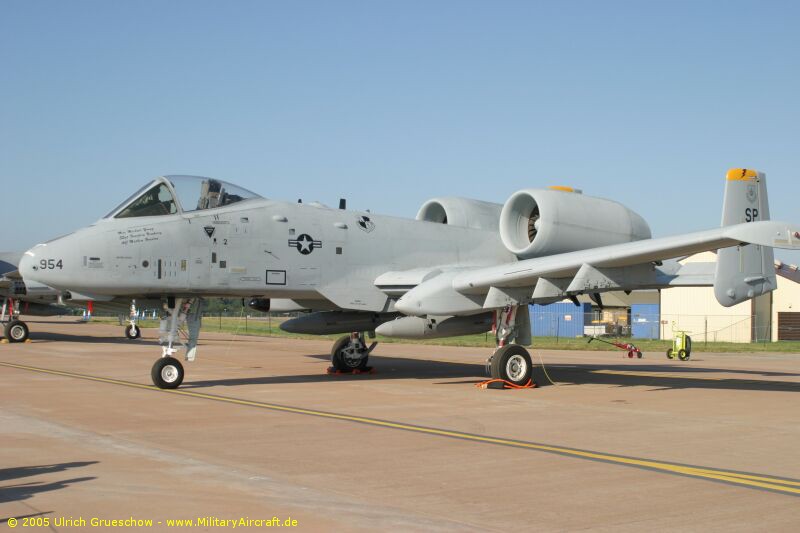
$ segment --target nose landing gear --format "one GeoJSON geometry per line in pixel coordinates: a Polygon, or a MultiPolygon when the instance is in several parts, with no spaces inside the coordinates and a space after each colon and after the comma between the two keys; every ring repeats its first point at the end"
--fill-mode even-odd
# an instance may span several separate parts
{"type": "Polygon", "coordinates": [[[138,319],[138,314],[136,306],[136,301],[132,300],[129,317],[129,325],[125,329],[125,335],[127,339],[132,340],[137,339],[141,337],[141,328],[137,325],[138,319]]]}
{"type": "Polygon", "coordinates": [[[185,357],[186,361],[194,361],[196,357],[198,339],[201,325],[202,311],[205,303],[203,299],[192,299],[170,298],[165,306],[168,317],[161,320],[160,336],[162,355],[154,364],[151,370],[151,378],[155,386],[164,389],[175,389],[181,385],[185,374],[183,366],[174,355],[183,347],[186,351],[185,357]]]}
{"type": "Polygon", "coordinates": [[[29,338],[29,330],[27,324],[23,321],[19,320],[19,310],[15,306],[14,298],[4,298],[2,309],[0,313],[0,323],[4,324],[3,329],[4,336],[7,342],[12,343],[26,342],[29,338]]]}

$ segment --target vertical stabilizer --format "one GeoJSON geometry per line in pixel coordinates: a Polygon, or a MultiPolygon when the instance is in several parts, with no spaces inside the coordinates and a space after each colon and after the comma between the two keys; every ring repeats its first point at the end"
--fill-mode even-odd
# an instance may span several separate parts
{"type": "MultiPolygon", "coordinates": [[[[714,287],[716,298],[721,305],[728,307],[776,289],[773,248],[749,244],[718,250],[718,256],[714,287]]],[[[769,210],[765,174],[749,169],[732,169],[727,172],[722,215],[722,226],[765,220],[769,220],[769,210]]]]}

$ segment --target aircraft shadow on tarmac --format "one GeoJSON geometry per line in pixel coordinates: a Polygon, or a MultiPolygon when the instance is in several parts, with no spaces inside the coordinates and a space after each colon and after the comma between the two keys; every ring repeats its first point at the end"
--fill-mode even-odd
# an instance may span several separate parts
{"type": "MultiPolygon", "coordinates": [[[[690,367],[688,362],[685,367],[660,364],[613,364],[601,366],[594,364],[546,365],[547,373],[558,385],[578,385],[593,384],[623,386],[645,386],[657,390],[680,389],[725,389],[732,390],[800,392],[800,382],[757,379],[756,376],[773,377],[781,376],[800,377],[800,373],[768,372],[718,368],[704,368],[690,367]],[[725,373],[744,374],[753,378],[704,377],[710,373],[725,373]]],[[[288,384],[329,382],[338,380],[345,381],[408,379],[437,379],[472,378],[467,380],[440,382],[435,385],[452,385],[481,382],[487,379],[485,364],[436,361],[407,358],[377,356],[370,360],[374,365],[375,373],[366,375],[327,375],[321,367],[319,373],[292,375],[279,375],[183,382],[182,388],[198,388],[220,386],[288,384]]],[[[539,386],[551,386],[539,364],[535,363],[534,379],[539,386]]],[[[310,358],[325,360],[329,359],[329,355],[306,355],[310,358]]]]}
{"type": "MultiPolygon", "coordinates": [[[[62,489],[76,483],[92,480],[96,477],[78,477],[50,483],[36,482],[31,482],[0,486],[0,503],[18,501],[27,499],[39,493],[62,489]]],[[[83,467],[98,463],[96,461],[87,461],[35,466],[16,467],[0,469],[0,482],[41,475],[66,471],[70,469],[83,467]]],[[[0,519],[0,523],[7,521],[7,518],[0,519]]]]}
{"type": "Polygon", "coordinates": [[[30,333],[31,342],[37,343],[46,342],[61,342],[78,343],[101,344],[125,344],[134,346],[138,345],[153,346],[160,345],[156,339],[151,340],[143,339],[130,340],[123,337],[120,329],[120,333],[118,337],[110,336],[106,337],[100,336],[91,336],[76,334],[69,334],[49,332],[38,332],[34,331],[30,333]]]}

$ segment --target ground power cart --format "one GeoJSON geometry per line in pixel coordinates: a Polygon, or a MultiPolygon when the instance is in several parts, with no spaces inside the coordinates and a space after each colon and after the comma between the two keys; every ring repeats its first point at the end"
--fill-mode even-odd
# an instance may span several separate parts
{"type": "Polygon", "coordinates": [[[673,359],[677,356],[680,360],[685,361],[690,358],[692,347],[691,337],[684,331],[673,330],[673,346],[667,350],[666,354],[669,359],[673,359]]]}

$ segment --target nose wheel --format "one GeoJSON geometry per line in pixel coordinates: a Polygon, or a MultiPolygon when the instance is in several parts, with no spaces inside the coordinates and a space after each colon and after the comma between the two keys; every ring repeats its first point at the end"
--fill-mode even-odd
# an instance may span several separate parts
{"type": "Polygon", "coordinates": [[[132,299],[129,316],[129,325],[125,329],[125,337],[130,340],[134,340],[141,337],[141,328],[137,325],[138,319],[138,312],[136,306],[136,301],[132,299]]]}
{"type": "Polygon", "coordinates": [[[141,331],[139,327],[134,324],[130,324],[125,329],[125,335],[127,339],[132,340],[137,339],[141,337],[141,331]]]}
{"type": "Polygon", "coordinates": [[[157,360],[153,366],[151,372],[151,377],[154,384],[161,389],[176,389],[182,383],[184,376],[184,370],[182,364],[176,359],[172,357],[164,357],[157,360]]]}

